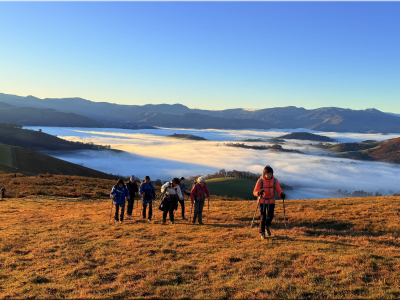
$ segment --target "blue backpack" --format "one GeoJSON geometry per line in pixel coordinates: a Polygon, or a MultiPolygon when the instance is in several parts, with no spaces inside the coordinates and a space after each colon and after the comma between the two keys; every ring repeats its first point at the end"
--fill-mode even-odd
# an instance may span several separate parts
{"type": "Polygon", "coordinates": [[[143,183],[143,190],[144,194],[143,199],[146,200],[150,200],[152,199],[154,194],[155,194],[154,185],[153,187],[152,183],[143,183]]]}

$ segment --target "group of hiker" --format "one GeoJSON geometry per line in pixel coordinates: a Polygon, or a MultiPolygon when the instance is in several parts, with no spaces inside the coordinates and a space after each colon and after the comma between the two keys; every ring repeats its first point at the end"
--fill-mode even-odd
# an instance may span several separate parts
{"type": "MultiPolygon", "coordinates": [[[[163,224],[166,224],[168,215],[171,224],[174,224],[175,220],[174,212],[178,209],[179,203],[181,207],[182,220],[188,220],[185,216],[185,206],[184,195],[190,196],[192,205],[195,208],[192,223],[195,223],[197,218],[199,224],[202,225],[202,215],[205,199],[210,199],[210,193],[203,177],[199,177],[193,185],[191,192],[186,191],[185,180],[184,176],[179,178],[173,178],[170,182],[166,182],[161,188],[161,194],[159,197],[159,209],[163,212],[163,224]]],[[[113,200],[115,207],[115,212],[114,219],[118,222],[122,223],[124,219],[125,207],[126,201],[128,202],[127,211],[128,218],[131,218],[134,205],[135,197],[137,193],[141,197],[142,205],[142,219],[151,221],[153,217],[153,206],[157,197],[154,185],[150,182],[150,177],[146,176],[144,181],[142,181],[139,188],[133,175],[125,186],[123,179],[119,179],[116,185],[112,189],[110,196],[113,200]]]]}
{"type": "MultiPolygon", "coordinates": [[[[182,220],[188,220],[185,216],[185,206],[184,195],[191,197],[192,209],[194,204],[194,214],[191,221],[194,225],[197,219],[201,226],[203,223],[202,214],[206,198],[210,200],[210,193],[204,178],[202,176],[197,179],[193,185],[190,193],[186,191],[185,181],[185,177],[173,178],[170,182],[166,182],[161,188],[161,194],[158,199],[160,204],[158,208],[163,212],[162,217],[163,217],[162,224],[166,224],[168,214],[170,223],[174,224],[175,220],[174,213],[180,203],[182,214],[182,220]]],[[[153,205],[157,199],[154,185],[150,182],[150,177],[146,176],[144,181],[142,181],[139,188],[133,175],[126,186],[121,178],[112,189],[110,196],[115,204],[115,213],[114,217],[116,221],[122,223],[124,218],[125,205],[126,199],[128,203],[127,210],[128,218],[131,218],[134,205],[135,195],[138,193],[142,201],[142,219],[151,221],[153,217],[153,205]]],[[[255,214],[260,208],[260,220],[259,231],[262,240],[266,238],[265,231],[271,237],[270,225],[274,217],[275,205],[275,194],[276,192],[284,201],[286,197],[281,188],[278,179],[274,177],[272,168],[268,165],[263,170],[262,176],[258,179],[253,192],[254,196],[258,198],[255,214]]]]}

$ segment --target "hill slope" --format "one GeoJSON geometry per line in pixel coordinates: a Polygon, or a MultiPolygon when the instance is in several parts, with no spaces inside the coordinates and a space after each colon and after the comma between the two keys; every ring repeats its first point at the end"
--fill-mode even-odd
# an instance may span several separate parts
{"type": "Polygon", "coordinates": [[[395,163],[400,163],[400,138],[396,138],[388,141],[381,144],[379,148],[375,150],[370,152],[369,155],[370,156],[378,160],[380,160],[395,163]]]}
{"type": "Polygon", "coordinates": [[[70,150],[93,149],[98,149],[104,147],[102,146],[69,141],[38,131],[24,129],[13,127],[7,124],[0,123],[0,143],[27,148],[33,150],[70,150]]]}
{"type": "Polygon", "coordinates": [[[0,153],[5,154],[0,160],[0,171],[7,173],[21,173],[27,175],[33,175],[49,173],[52,174],[59,174],[81,176],[100,178],[115,179],[115,176],[81,166],[55,158],[23,148],[0,144],[0,153]]]}
{"type": "MultiPolygon", "coordinates": [[[[72,198],[36,196],[20,199],[8,199],[0,204],[1,275],[0,292],[1,298],[154,298],[217,299],[238,298],[242,299],[289,298],[319,299],[324,298],[346,299],[353,298],[400,298],[400,218],[398,212],[399,197],[388,197],[294,201],[285,201],[288,231],[285,239],[285,227],[281,200],[277,204],[275,217],[272,228],[273,237],[265,241],[260,240],[256,227],[252,230],[250,238],[247,237],[254,210],[254,201],[228,201],[224,198],[212,198],[207,224],[203,226],[193,225],[177,217],[176,225],[161,225],[160,212],[156,210],[156,218],[151,225],[137,217],[122,224],[109,225],[110,205],[109,199],[78,201],[72,198]]],[[[24,178],[12,178],[9,186],[21,185],[24,178]]]]}

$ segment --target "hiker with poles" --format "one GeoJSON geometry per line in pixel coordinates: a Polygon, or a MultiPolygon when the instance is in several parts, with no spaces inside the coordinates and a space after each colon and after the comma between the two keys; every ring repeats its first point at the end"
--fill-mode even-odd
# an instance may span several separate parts
{"type": "Polygon", "coordinates": [[[128,183],[127,182],[127,186],[130,196],[130,197],[128,200],[127,212],[128,218],[131,218],[132,216],[133,207],[134,207],[135,196],[138,191],[138,187],[134,176],[132,175],[128,183]]]}
{"type": "MultiPolygon", "coordinates": [[[[180,181],[179,185],[182,195],[184,194],[188,196],[190,196],[190,193],[186,191],[185,183],[185,179],[184,177],[180,177],[179,180],[180,181]]],[[[185,217],[185,206],[184,199],[180,200],[179,198],[179,204],[181,205],[182,213],[182,219],[184,220],[188,220],[185,217]]]]}
{"type": "Polygon", "coordinates": [[[145,176],[145,181],[141,184],[139,194],[141,195],[142,199],[142,205],[143,207],[142,216],[145,221],[146,217],[146,214],[147,206],[149,207],[148,216],[148,220],[151,221],[153,212],[153,201],[156,197],[156,194],[154,186],[150,181],[150,177],[149,176],[145,176]]]}
{"type": "Polygon", "coordinates": [[[255,214],[259,206],[261,210],[260,219],[260,223],[259,232],[261,235],[261,239],[265,239],[265,228],[269,236],[271,236],[270,227],[274,216],[275,202],[275,191],[284,201],[285,195],[280,187],[278,179],[273,176],[273,169],[268,165],[263,169],[263,174],[258,180],[255,187],[253,192],[254,196],[258,197],[258,205],[255,212],[255,214]]]}
{"type": "Polygon", "coordinates": [[[204,206],[206,195],[208,199],[208,203],[209,203],[210,197],[210,193],[207,186],[205,182],[205,178],[201,176],[197,179],[197,183],[193,186],[191,193],[191,198],[192,206],[194,203],[195,207],[194,216],[192,221],[193,225],[196,221],[197,216],[198,217],[198,221],[200,225],[203,225],[202,218],[202,214],[204,206]]]}
{"type": "MultiPolygon", "coordinates": [[[[115,204],[115,215],[114,217],[117,222],[121,223],[123,222],[125,206],[126,199],[129,199],[130,197],[128,189],[124,183],[123,179],[119,179],[117,183],[112,189],[110,196],[113,200],[112,204],[115,204]],[[120,216],[119,215],[119,209],[121,209],[120,216]]],[[[111,216],[110,214],[110,218],[111,220],[111,216]]],[[[112,207],[111,210],[112,212],[112,207]]]]}
{"type": "Polygon", "coordinates": [[[163,185],[160,192],[164,193],[163,205],[163,220],[162,224],[165,225],[166,223],[167,214],[169,214],[170,222],[172,224],[174,224],[174,210],[176,210],[178,205],[179,200],[183,201],[183,197],[179,184],[180,182],[178,178],[173,178],[171,182],[168,182],[163,185]]]}

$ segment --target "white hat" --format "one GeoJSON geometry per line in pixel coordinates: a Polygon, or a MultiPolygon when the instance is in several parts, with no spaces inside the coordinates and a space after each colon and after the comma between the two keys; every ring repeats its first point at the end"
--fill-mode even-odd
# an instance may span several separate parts
{"type": "Polygon", "coordinates": [[[199,182],[205,182],[205,178],[202,176],[198,178],[197,181],[197,182],[201,183],[199,182]]]}

